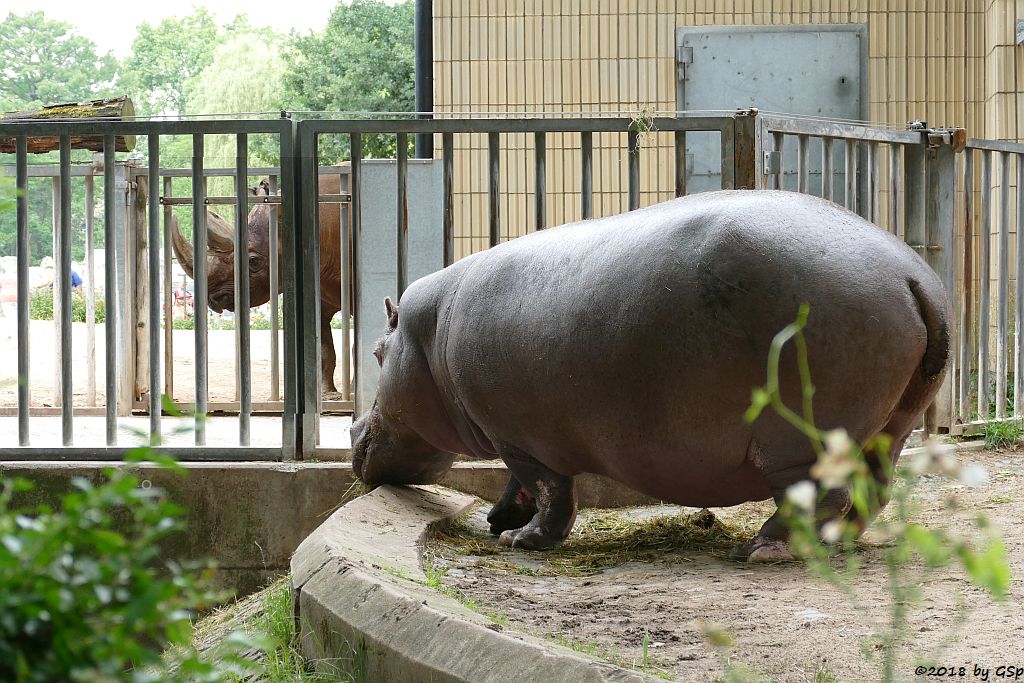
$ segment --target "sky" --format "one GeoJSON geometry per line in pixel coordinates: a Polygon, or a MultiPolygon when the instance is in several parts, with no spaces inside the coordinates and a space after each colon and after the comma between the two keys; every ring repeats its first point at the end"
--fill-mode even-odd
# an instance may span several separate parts
{"type": "MultiPolygon", "coordinates": [[[[338,0],[196,0],[190,3],[149,0],[126,2],[115,0],[92,2],[85,0],[33,0],[29,4],[12,0],[0,0],[0,19],[5,18],[9,12],[23,13],[34,10],[42,10],[47,18],[69,22],[78,34],[91,39],[97,45],[99,53],[111,52],[119,58],[127,57],[139,23],[147,21],[154,26],[167,16],[188,16],[194,7],[206,7],[220,25],[229,22],[238,14],[247,14],[253,27],[270,26],[282,33],[295,29],[302,33],[322,29],[338,0]]],[[[394,4],[399,0],[384,0],[388,4],[394,4]]]]}

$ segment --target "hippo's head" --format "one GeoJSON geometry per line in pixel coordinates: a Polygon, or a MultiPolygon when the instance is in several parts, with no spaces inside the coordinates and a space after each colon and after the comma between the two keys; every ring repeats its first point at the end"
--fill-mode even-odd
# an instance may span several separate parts
{"type": "Polygon", "coordinates": [[[388,330],[376,346],[374,354],[382,370],[380,386],[373,407],[351,426],[352,458],[353,471],[360,480],[370,486],[386,484],[428,484],[438,481],[451,467],[455,455],[440,450],[426,441],[406,423],[409,415],[404,408],[404,404],[416,405],[415,397],[405,395],[415,392],[411,378],[399,376],[404,372],[416,372],[402,363],[401,333],[396,331],[398,327],[398,307],[386,298],[385,305],[388,317],[388,330]]]}

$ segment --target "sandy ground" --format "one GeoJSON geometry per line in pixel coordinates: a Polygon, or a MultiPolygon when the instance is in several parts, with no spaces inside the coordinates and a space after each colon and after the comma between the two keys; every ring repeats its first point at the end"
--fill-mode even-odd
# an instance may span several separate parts
{"type": "MultiPolygon", "coordinates": [[[[885,629],[892,605],[886,586],[887,571],[879,544],[863,541],[858,557],[864,564],[854,584],[856,600],[812,574],[801,564],[749,565],[729,561],[722,551],[678,548],[654,561],[629,561],[590,576],[544,575],[550,554],[497,548],[484,523],[487,505],[467,520],[470,538],[488,545],[484,552],[469,556],[450,542],[436,541],[427,551],[431,562],[448,569],[443,581],[512,629],[542,635],[626,665],[643,662],[643,640],[648,634],[648,672],[682,681],[726,680],[727,667],[744,666],[757,676],[748,680],[796,681],[880,681],[880,653],[876,638],[885,629]],[[701,624],[717,626],[736,640],[732,647],[711,647],[701,624]]],[[[913,496],[921,504],[916,518],[931,528],[947,524],[956,533],[969,538],[976,534],[973,520],[978,513],[986,515],[1003,534],[1013,576],[1009,599],[1001,605],[968,581],[962,569],[953,566],[921,574],[921,600],[910,610],[910,640],[901,650],[896,680],[1005,680],[1024,677],[1024,671],[997,669],[1002,666],[1024,667],[1024,587],[1020,578],[1024,570],[1024,452],[976,452],[959,454],[960,460],[980,462],[989,472],[988,484],[973,489],[936,476],[925,477],[913,496]],[[943,675],[914,675],[917,665],[954,667],[943,675]],[[950,495],[959,499],[960,511],[951,513],[945,502],[950,495]]],[[[721,519],[755,529],[773,508],[768,502],[712,510],[721,519]]],[[[588,510],[575,525],[568,559],[583,562],[596,550],[581,529],[588,510]]],[[[630,511],[632,516],[646,516],[695,511],[667,506],[630,511]]],[[[924,571],[916,559],[912,571],[924,571]]]]}
{"type": "MultiPolygon", "coordinates": [[[[92,359],[87,354],[87,327],[85,323],[72,323],[72,384],[75,407],[104,406],[105,368],[104,329],[101,324],[96,326],[96,352],[92,359]],[[95,401],[87,393],[90,372],[96,387],[95,401]]],[[[30,321],[30,366],[31,406],[44,407],[58,405],[54,393],[57,354],[54,324],[50,321],[30,321]]],[[[210,402],[235,402],[235,351],[234,332],[229,330],[209,330],[208,382],[210,402]]],[[[0,320],[0,407],[17,408],[17,334],[14,307],[3,306],[4,315],[0,320]]],[[[189,330],[174,330],[173,398],[184,407],[195,401],[195,352],[193,331],[189,330]]],[[[251,356],[253,402],[267,401],[271,399],[270,358],[271,331],[255,330],[251,332],[251,356]]],[[[104,441],[103,418],[75,416],[75,445],[101,445],[104,441]]],[[[32,440],[37,445],[60,444],[59,417],[33,417],[32,440]]],[[[253,419],[253,445],[280,445],[280,420],[276,418],[253,419]]],[[[237,445],[237,418],[216,418],[211,420],[211,445],[237,445]]],[[[322,420],[332,434],[330,447],[347,447],[347,417],[325,416],[322,420]]],[[[146,418],[123,418],[119,433],[130,443],[135,443],[136,431],[149,429],[146,418]]],[[[0,418],[0,446],[13,445],[17,435],[16,418],[0,418]]],[[[187,423],[172,443],[192,443],[187,423]]],[[[341,332],[335,329],[335,348],[341,349],[341,332]]],[[[165,433],[174,435],[176,425],[169,421],[165,433]]],[[[283,368],[283,338],[280,347],[282,372],[283,368]]],[[[340,366],[335,374],[340,388],[340,366]]]]}

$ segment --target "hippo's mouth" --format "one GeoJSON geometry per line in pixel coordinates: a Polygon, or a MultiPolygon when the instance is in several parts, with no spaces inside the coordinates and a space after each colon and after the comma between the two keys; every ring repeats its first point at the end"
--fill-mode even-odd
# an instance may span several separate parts
{"type": "Polygon", "coordinates": [[[350,429],[351,445],[352,443],[351,459],[353,471],[357,478],[363,481],[363,472],[367,449],[367,442],[366,435],[369,414],[354,423],[350,429]]]}

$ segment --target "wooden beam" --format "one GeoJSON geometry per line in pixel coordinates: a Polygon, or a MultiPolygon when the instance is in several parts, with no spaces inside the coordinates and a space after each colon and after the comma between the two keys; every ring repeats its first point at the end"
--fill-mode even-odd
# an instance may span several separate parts
{"type": "MultiPolygon", "coordinates": [[[[71,103],[45,106],[36,110],[4,113],[0,121],[8,122],[21,121],[63,121],[85,119],[97,119],[117,121],[133,118],[135,112],[130,98],[125,96],[117,98],[98,100],[81,103],[71,103]]],[[[44,153],[58,149],[60,139],[56,136],[33,136],[28,138],[28,153],[44,153]]],[[[85,149],[99,152],[103,151],[102,136],[81,136],[71,135],[71,149],[85,149]]],[[[115,140],[115,151],[122,152],[132,151],[136,144],[136,135],[116,135],[115,140]]],[[[0,137],[0,153],[15,153],[15,137],[0,137]]]]}

